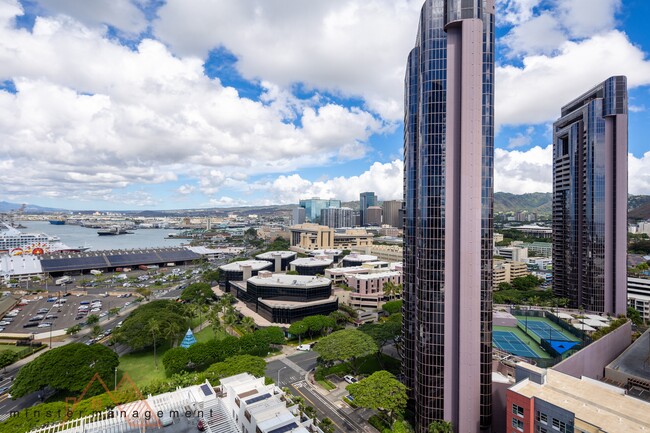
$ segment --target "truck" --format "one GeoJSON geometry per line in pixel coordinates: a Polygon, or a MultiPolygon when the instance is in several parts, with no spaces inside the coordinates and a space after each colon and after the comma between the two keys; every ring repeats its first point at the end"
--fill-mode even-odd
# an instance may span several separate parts
{"type": "Polygon", "coordinates": [[[103,272],[102,271],[93,269],[94,270],[90,270],[90,274],[95,275],[95,276],[102,275],[103,272]]]}
{"type": "Polygon", "coordinates": [[[62,285],[72,282],[72,278],[68,276],[64,276],[55,280],[55,285],[59,286],[62,285]]]}

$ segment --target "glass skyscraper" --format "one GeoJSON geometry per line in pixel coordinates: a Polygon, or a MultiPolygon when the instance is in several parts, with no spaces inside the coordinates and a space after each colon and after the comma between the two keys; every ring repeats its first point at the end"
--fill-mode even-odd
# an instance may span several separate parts
{"type": "Polygon", "coordinates": [[[363,226],[368,224],[366,220],[366,211],[368,207],[375,206],[377,205],[377,197],[374,192],[361,192],[360,195],[360,225],[363,226]]]}
{"type": "Polygon", "coordinates": [[[626,313],[627,203],[627,114],[628,102],[626,76],[616,76],[608,79],[566,105],[561,109],[561,118],[554,123],[553,194],[553,284],[555,295],[569,299],[569,307],[617,315],[626,313]]]}
{"type": "Polygon", "coordinates": [[[341,208],[341,201],[333,199],[321,199],[317,197],[309,199],[303,199],[299,201],[299,206],[305,209],[305,214],[307,219],[312,223],[320,223],[321,210],[329,208],[341,208]]]}
{"type": "Polygon", "coordinates": [[[456,432],[468,433],[489,431],[491,425],[492,315],[493,119],[494,89],[494,0],[427,0],[422,7],[415,48],[409,53],[405,80],[404,215],[403,372],[414,402],[416,431],[423,433],[434,419],[452,421],[456,432]]]}

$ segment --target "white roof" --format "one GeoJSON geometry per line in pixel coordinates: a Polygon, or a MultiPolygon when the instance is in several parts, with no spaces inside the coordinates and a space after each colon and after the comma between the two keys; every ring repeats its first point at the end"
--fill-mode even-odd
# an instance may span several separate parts
{"type": "Polygon", "coordinates": [[[281,274],[273,274],[269,277],[257,276],[252,277],[247,281],[259,285],[277,287],[279,286],[290,287],[298,286],[307,287],[330,285],[331,279],[315,276],[293,275],[281,274]]]}
{"type": "Polygon", "coordinates": [[[377,261],[377,256],[371,255],[364,255],[360,254],[352,253],[343,258],[344,261],[351,261],[349,260],[364,262],[373,261],[377,261]]]}
{"type": "Polygon", "coordinates": [[[322,257],[310,257],[308,258],[299,258],[289,263],[291,264],[289,265],[305,267],[314,266],[328,266],[332,264],[333,260],[328,258],[322,257]]]}
{"type": "Polygon", "coordinates": [[[357,274],[349,275],[349,277],[354,278],[358,280],[371,280],[385,278],[389,278],[395,276],[399,276],[403,274],[398,271],[386,271],[384,272],[378,272],[366,274],[357,274]]]}
{"type": "Polygon", "coordinates": [[[217,249],[212,248],[208,248],[203,246],[187,246],[186,249],[187,249],[201,255],[220,254],[237,254],[245,249],[241,247],[215,248],[217,249]]]}
{"type": "Polygon", "coordinates": [[[41,262],[38,256],[30,255],[11,256],[6,254],[1,256],[0,257],[0,275],[7,275],[12,276],[38,274],[43,273],[41,262]]]}
{"type": "Polygon", "coordinates": [[[573,326],[577,329],[585,331],[591,331],[589,332],[596,331],[596,329],[586,324],[580,323],[574,323],[573,326]]]}
{"type": "Polygon", "coordinates": [[[261,259],[265,259],[269,260],[271,259],[275,259],[277,255],[280,255],[282,259],[293,257],[297,255],[297,253],[292,251],[270,251],[272,252],[268,252],[257,255],[256,258],[261,259]]]}
{"type": "Polygon", "coordinates": [[[608,324],[604,322],[598,320],[586,319],[580,319],[580,322],[593,328],[600,328],[608,326],[608,324]]]}
{"type": "Polygon", "coordinates": [[[610,319],[606,316],[602,316],[593,314],[583,314],[583,316],[590,320],[604,322],[609,322],[610,319]]]}
{"type": "Polygon", "coordinates": [[[310,252],[310,255],[316,256],[323,255],[330,255],[337,256],[341,254],[343,250],[333,249],[317,249],[319,250],[314,250],[310,252]]]}
{"type": "Polygon", "coordinates": [[[272,263],[268,261],[256,260],[246,260],[244,261],[239,261],[227,264],[220,266],[220,269],[227,271],[242,271],[242,266],[251,266],[252,270],[260,270],[271,267],[272,263]]]}
{"type": "Polygon", "coordinates": [[[562,319],[570,320],[574,317],[569,314],[561,312],[556,313],[558,314],[554,314],[558,317],[562,319]]]}

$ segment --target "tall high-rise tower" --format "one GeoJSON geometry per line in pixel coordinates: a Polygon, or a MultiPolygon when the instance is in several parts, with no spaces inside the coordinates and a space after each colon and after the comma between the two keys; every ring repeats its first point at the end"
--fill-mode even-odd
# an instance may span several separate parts
{"type": "Polygon", "coordinates": [[[627,203],[627,112],[628,105],[626,76],[616,76],[606,80],[562,108],[561,117],[554,125],[553,194],[553,284],[555,295],[569,299],[570,307],[617,315],[626,313],[627,203]]]}
{"type": "Polygon", "coordinates": [[[491,424],[492,296],[493,136],[495,0],[427,0],[422,9],[415,48],[409,53],[405,83],[404,198],[405,202],[404,237],[403,370],[415,404],[416,432],[426,432],[432,420],[452,421],[456,432],[471,433],[489,430],[491,424]]]}
{"type": "Polygon", "coordinates": [[[367,224],[366,217],[366,208],[377,205],[377,198],[374,192],[361,192],[360,195],[360,225],[363,226],[367,224]]]}

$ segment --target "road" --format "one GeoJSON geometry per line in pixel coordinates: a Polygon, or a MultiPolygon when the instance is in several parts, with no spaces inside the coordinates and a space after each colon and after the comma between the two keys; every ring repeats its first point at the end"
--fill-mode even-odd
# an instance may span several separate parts
{"type": "Polygon", "coordinates": [[[314,352],[303,352],[269,362],[266,369],[266,375],[276,380],[280,387],[288,387],[291,393],[304,399],[306,403],[315,408],[320,419],[328,418],[333,422],[336,433],[359,432],[370,432],[374,430],[363,421],[365,417],[356,411],[351,414],[347,413],[314,389],[313,385],[305,380],[307,373],[316,367],[318,354],[314,352]]]}

